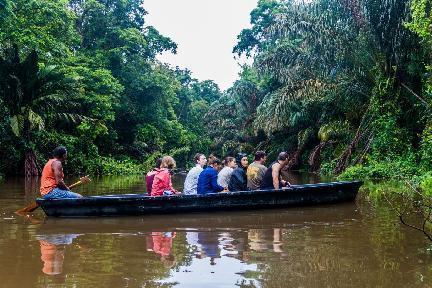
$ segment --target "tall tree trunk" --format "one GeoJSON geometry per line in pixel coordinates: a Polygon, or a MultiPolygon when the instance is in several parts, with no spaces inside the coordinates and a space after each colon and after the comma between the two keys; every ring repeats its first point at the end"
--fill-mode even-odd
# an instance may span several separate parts
{"type": "Polygon", "coordinates": [[[327,142],[322,142],[315,146],[315,147],[311,152],[308,160],[308,164],[310,165],[309,171],[312,172],[316,172],[319,170],[321,162],[320,159],[321,154],[321,150],[323,149],[327,142]]]}
{"type": "Polygon", "coordinates": [[[27,204],[34,202],[35,196],[36,198],[39,194],[39,177],[25,177],[25,200],[27,204]]]}
{"type": "Polygon", "coordinates": [[[29,150],[31,151],[26,152],[25,157],[25,176],[28,177],[37,176],[39,175],[39,171],[36,158],[35,152],[33,150],[29,150]]]}
{"type": "Polygon", "coordinates": [[[308,164],[310,165],[309,171],[314,173],[319,171],[321,163],[321,153],[324,148],[330,144],[333,144],[337,141],[331,140],[323,142],[322,142],[317,145],[311,152],[308,160],[308,164]]]}
{"type": "Polygon", "coordinates": [[[299,167],[300,163],[300,158],[303,152],[303,151],[302,147],[301,149],[297,149],[294,153],[292,157],[290,157],[288,164],[282,169],[286,171],[294,170],[299,167]]]}
{"type": "Polygon", "coordinates": [[[332,171],[336,175],[340,174],[348,167],[352,153],[357,149],[361,139],[366,135],[369,134],[369,138],[368,142],[366,146],[368,151],[370,145],[373,138],[372,130],[371,126],[372,120],[368,117],[368,113],[369,107],[363,116],[362,120],[351,143],[347,147],[345,150],[337,160],[336,168],[332,171]]]}

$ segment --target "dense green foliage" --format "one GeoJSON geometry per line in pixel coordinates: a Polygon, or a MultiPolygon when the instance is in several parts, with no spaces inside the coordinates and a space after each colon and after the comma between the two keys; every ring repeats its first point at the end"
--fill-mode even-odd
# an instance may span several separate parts
{"type": "Polygon", "coordinates": [[[142,0],[113,1],[93,0],[21,0],[15,1],[1,0],[0,8],[0,173],[13,174],[37,174],[56,145],[65,145],[69,150],[68,172],[79,173],[104,174],[128,173],[141,171],[153,165],[156,158],[164,154],[173,155],[182,167],[198,151],[207,152],[210,141],[205,132],[202,120],[211,103],[219,98],[221,93],[215,83],[209,80],[200,82],[192,78],[190,72],[171,68],[157,60],[156,56],[164,51],[176,52],[176,44],[162,35],[153,27],[145,25],[145,12],[142,0]]]}
{"type": "Polygon", "coordinates": [[[147,169],[162,154],[171,154],[183,167],[195,152],[212,152],[222,156],[240,151],[251,152],[260,149],[268,151],[272,158],[279,150],[288,150],[292,155],[288,169],[301,169],[330,174],[342,174],[341,178],[398,178],[425,175],[432,167],[432,39],[431,0],[374,1],[370,0],[320,0],[316,1],[260,0],[251,14],[251,27],[241,32],[233,52],[253,59],[253,64],[244,66],[238,81],[223,94],[211,80],[199,82],[191,77],[190,71],[171,68],[157,60],[156,56],[164,51],[176,52],[176,44],[145,23],[144,0],[109,1],[95,0],[0,0],[0,146],[0,173],[36,173],[52,148],[61,144],[70,148],[69,170],[76,173],[115,174],[147,169]]]}
{"type": "Polygon", "coordinates": [[[260,0],[257,7],[251,14],[252,27],[241,32],[234,52],[240,55],[245,54],[253,59],[253,65],[244,67],[240,80],[211,108],[229,111],[221,120],[216,114],[213,118],[222,129],[213,132],[216,137],[215,148],[224,151],[228,149],[252,151],[261,148],[274,154],[283,149],[292,153],[289,169],[299,168],[322,173],[339,174],[345,171],[343,178],[378,178],[411,177],[424,174],[432,169],[431,114],[432,101],[431,54],[432,33],[431,28],[430,0],[406,1],[337,0],[299,1],[260,0]]]}

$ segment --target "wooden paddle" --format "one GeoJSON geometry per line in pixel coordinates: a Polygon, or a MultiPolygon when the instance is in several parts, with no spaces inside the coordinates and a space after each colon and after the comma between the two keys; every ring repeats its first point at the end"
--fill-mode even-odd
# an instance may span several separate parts
{"type": "MultiPolygon", "coordinates": [[[[19,214],[30,213],[37,209],[39,206],[39,204],[35,201],[33,202],[27,206],[16,211],[15,213],[19,214]]],[[[88,176],[85,176],[86,180],[82,181],[80,180],[73,184],[68,187],[70,189],[71,189],[81,184],[83,184],[89,182],[88,176]]]]}

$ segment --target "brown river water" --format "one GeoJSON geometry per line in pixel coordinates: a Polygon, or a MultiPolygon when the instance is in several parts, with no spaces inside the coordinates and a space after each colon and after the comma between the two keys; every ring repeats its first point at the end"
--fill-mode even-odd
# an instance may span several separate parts
{"type": "MultiPolygon", "coordinates": [[[[134,217],[73,219],[47,218],[39,208],[29,217],[17,216],[13,212],[33,200],[38,190],[37,179],[26,181],[22,178],[13,178],[0,184],[0,287],[432,287],[432,258],[431,243],[421,234],[400,225],[396,217],[388,207],[373,205],[360,195],[355,203],[259,211],[204,213],[134,217]]],[[[142,175],[122,177],[103,177],[75,190],[85,195],[125,193],[142,193],[145,187],[142,175]]],[[[292,174],[288,179],[293,183],[320,182],[316,176],[292,174]]],[[[177,175],[174,185],[181,189],[182,177],[177,175]]]]}

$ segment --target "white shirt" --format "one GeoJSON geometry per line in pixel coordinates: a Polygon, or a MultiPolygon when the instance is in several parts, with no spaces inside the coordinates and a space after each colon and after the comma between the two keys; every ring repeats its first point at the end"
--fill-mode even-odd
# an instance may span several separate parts
{"type": "Polygon", "coordinates": [[[226,166],[219,172],[217,182],[220,186],[224,187],[228,187],[229,182],[234,169],[226,166]]]}
{"type": "Polygon", "coordinates": [[[197,194],[197,188],[198,178],[203,169],[198,163],[196,166],[189,171],[185,180],[184,186],[183,193],[187,195],[197,194]]]}

